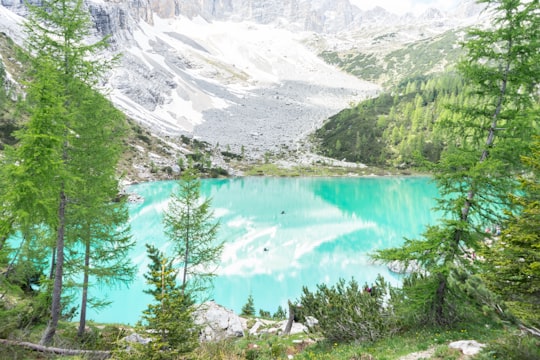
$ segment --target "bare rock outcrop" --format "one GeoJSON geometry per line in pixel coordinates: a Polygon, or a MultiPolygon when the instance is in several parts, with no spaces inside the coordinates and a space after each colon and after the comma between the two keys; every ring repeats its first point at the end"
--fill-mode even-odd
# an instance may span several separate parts
{"type": "Polygon", "coordinates": [[[240,317],[231,310],[224,307],[212,301],[208,301],[201,305],[194,313],[194,322],[202,327],[200,338],[201,341],[217,341],[229,338],[240,337],[244,336],[244,333],[240,317]]]}

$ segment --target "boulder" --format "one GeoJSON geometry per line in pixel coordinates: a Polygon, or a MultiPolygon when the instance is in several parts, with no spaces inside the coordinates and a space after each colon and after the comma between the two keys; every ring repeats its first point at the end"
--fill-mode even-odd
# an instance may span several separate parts
{"type": "Polygon", "coordinates": [[[306,316],[305,319],[305,324],[308,329],[312,329],[316,326],[318,325],[319,321],[315,317],[311,316],[306,316]]]}
{"type": "Polygon", "coordinates": [[[149,343],[152,340],[150,338],[144,337],[139,334],[135,333],[133,333],[123,338],[124,341],[130,343],[135,343],[144,345],[149,343]]]}
{"type": "Polygon", "coordinates": [[[202,304],[194,313],[194,322],[202,327],[200,338],[201,341],[219,341],[228,338],[240,337],[244,336],[242,324],[240,317],[231,310],[217,304],[213,300],[202,304]]]}
{"type": "Polygon", "coordinates": [[[478,354],[485,345],[474,340],[463,340],[459,341],[456,341],[449,344],[449,347],[453,349],[457,349],[461,351],[464,355],[474,355],[478,354]]]}
{"type": "MultiPolygon", "coordinates": [[[[305,333],[309,331],[307,327],[304,324],[296,322],[293,322],[291,329],[289,334],[292,335],[301,333],[305,333]]],[[[285,320],[281,322],[281,324],[280,331],[283,333],[287,324],[287,321],[285,320]]]]}

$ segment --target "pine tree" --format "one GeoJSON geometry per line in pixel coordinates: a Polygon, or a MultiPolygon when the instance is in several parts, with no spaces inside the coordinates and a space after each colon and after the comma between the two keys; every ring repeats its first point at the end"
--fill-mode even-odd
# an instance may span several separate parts
{"type": "Polygon", "coordinates": [[[178,271],[173,265],[173,260],[169,259],[155,247],[147,244],[147,251],[150,262],[148,271],[144,276],[150,288],[143,291],[154,297],[155,302],[149,305],[143,313],[142,321],[146,329],[152,330],[154,339],[148,345],[144,352],[147,359],[176,359],[181,354],[189,352],[198,346],[198,330],[193,321],[192,313],[194,303],[190,295],[178,286],[176,282],[178,271]]]}
{"type": "Polygon", "coordinates": [[[411,275],[405,280],[403,289],[409,300],[406,307],[423,321],[445,326],[471,312],[459,306],[467,299],[451,279],[463,277],[454,276],[455,269],[467,269],[469,274],[479,271],[467,255],[472,251],[477,252],[484,237],[483,230],[486,224],[502,222],[502,209],[512,210],[513,206],[507,199],[507,194],[516,192],[515,174],[521,170],[519,155],[527,155],[531,137],[535,132],[535,104],[538,100],[536,88],[540,81],[539,6],[535,0],[523,4],[514,0],[484,0],[494,12],[494,28],[486,30],[472,30],[465,46],[468,51],[467,58],[458,66],[468,85],[467,102],[456,104],[451,108],[458,115],[446,121],[448,149],[441,158],[435,178],[441,197],[438,208],[445,215],[440,225],[429,227],[420,240],[407,240],[403,248],[383,250],[376,257],[386,260],[417,261],[423,266],[423,272],[411,275]]]}
{"type": "Polygon", "coordinates": [[[183,293],[188,291],[192,294],[203,295],[210,285],[215,270],[220,260],[223,244],[216,241],[216,236],[219,223],[213,220],[213,213],[211,209],[211,198],[203,199],[200,190],[201,184],[194,169],[187,168],[178,183],[178,190],[172,194],[168,209],[165,213],[163,219],[167,235],[174,245],[174,259],[179,263],[181,279],[181,289],[183,293]]]}
{"type": "Polygon", "coordinates": [[[246,316],[254,316],[256,311],[255,308],[254,304],[254,300],[252,295],[251,293],[248,297],[246,304],[244,304],[241,310],[241,315],[246,316]]]}

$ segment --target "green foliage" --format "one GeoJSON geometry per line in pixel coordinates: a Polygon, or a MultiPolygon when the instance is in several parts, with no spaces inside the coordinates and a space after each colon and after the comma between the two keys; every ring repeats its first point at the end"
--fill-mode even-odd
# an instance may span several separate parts
{"type": "Polygon", "coordinates": [[[503,296],[512,312],[522,321],[531,326],[540,328],[540,186],[538,180],[540,173],[540,141],[538,137],[535,142],[531,156],[524,158],[524,162],[532,170],[525,176],[521,177],[521,195],[512,196],[512,200],[522,209],[516,214],[511,214],[507,222],[503,224],[503,230],[500,238],[496,239],[491,247],[486,247],[483,254],[486,259],[484,276],[492,289],[503,296]]]}
{"type": "Polygon", "coordinates": [[[200,190],[200,182],[197,171],[189,167],[183,173],[178,183],[178,188],[171,196],[171,200],[163,218],[167,236],[174,243],[174,259],[180,269],[180,274],[182,279],[181,286],[182,291],[188,291],[192,294],[203,295],[208,288],[214,275],[214,271],[220,260],[223,244],[216,241],[216,235],[219,223],[214,220],[211,208],[211,198],[203,199],[200,190]]]}
{"type": "Polygon", "coordinates": [[[304,287],[300,302],[303,314],[315,317],[319,321],[318,326],[321,332],[328,341],[346,342],[351,341],[374,341],[382,337],[390,335],[398,329],[393,314],[393,304],[390,287],[380,275],[376,282],[371,288],[366,284],[362,287],[353,279],[347,284],[341,278],[336,285],[329,287],[325,284],[317,284],[317,290],[314,294],[304,287]]]}
{"type": "Polygon", "coordinates": [[[250,294],[246,302],[242,307],[241,311],[241,315],[246,316],[253,316],[255,315],[255,311],[254,300],[252,294],[250,294]]]}
{"type": "Polygon", "coordinates": [[[447,73],[442,75],[426,77],[420,76],[401,82],[390,92],[383,93],[376,98],[363,101],[353,108],[344,110],[330,118],[314,135],[321,154],[335,158],[372,165],[393,166],[422,166],[424,161],[437,162],[445,146],[446,141],[438,125],[441,117],[446,116],[445,105],[461,98],[460,91],[463,86],[463,80],[455,74],[447,73]]]}
{"type": "Polygon", "coordinates": [[[198,345],[198,330],[193,321],[192,315],[194,302],[189,294],[176,284],[177,271],[173,266],[173,262],[152,245],[147,245],[147,250],[150,261],[149,270],[144,276],[150,288],[144,291],[154,297],[154,303],[149,304],[147,308],[143,313],[141,325],[152,332],[152,341],[139,349],[144,359],[176,359],[178,355],[192,351],[198,345]]]}
{"type": "Polygon", "coordinates": [[[537,360],[540,356],[540,340],[539,338],[529,334],[525,334],[509,333],[491,343],[485,348],[482,351],[475,359],[482,360],[500,359],[511,360],[537,360]]]}
{"type": "MultiPolygon", "coordinates": [[[[391,86],[406,78],[432,73],[435,68],[442,71],[456,63],[463,50],[456,45],[458,41],[458,35],[453,29],[440,35],[422,40],[392,51],[382,56],[372,53],[352,51],[341,52],[333,51],[325,51],[318,55],[328,63],[336,66],[355,76],[365,80],[381,83],[391,86]]],[[[395,37],[396,33],[389,33],[373,38],[372,44],[384,42],[395,37]]]]}
{"type": "Polygon", "coordinates": [[[89,277],[94,276],[98,284],[127,281],[133,273],[126,256],[129,245],[128,230],[122,226],[128,219],[124,203],[111,204],[119,191],[115,171],[122,149],[120,145],[124,134],[124,117],[108,103],[106,99],[96,93],[94,87],[113,61],[97,56],[107,45],[106,39],[93,43],[88,42],[92,27],[90,15],[81,0],[45,0],[36,5],[28,4],[29,13],[25,26],[25,51],[23,55],[26,66],[25,82],[26,97],[20,108],[29,119],[16,135],[18,142],[15,147],[8,147],[2,168],[0,197],[5,210],[0,214],[0,239],[4,240],[17,234],[22,240],[16,254],[12,253],[15,262],[40,263],[45,255],[54,268],[45,276],[54,278],[51,286],[41,286],[39,290],[45,292],[52,291],[50,321],[42,339],[43,344],[51,342],[62,314],[69,314],[66,289],[72,288],[82,278],[83,297],[81,308],[81,329],[84,330],[84,313],[86,309],[89,277]]]}
{"type": "Polygon", "coordinates": [[[421,320],[436,325],[447,326],[469,317],[483,307],[502,313],[496,305],[496,298],[478,283],[479,265],[469,255],[479,251],[485,236],[483,229],[485,224],[501,224],[505,215],[514,213],[515,205],[508,201],[507,195],[518,192],[515,175],[525,169],[518,159],[530,152],[529,145],[533,135],[537,133],[538,93],[534,90],[540,82],[539,52],[538,0],[523,5],[516,1],[485,1],[495,13],[495,27],[487,30],[472,30],[465,46],[468,51],[467,58],[460,63],[459,69],[466,81],[465,96],[450,105],[451,112],[443,117],[440,131],[447,143],[447,147],[435,169],[435,179],[441,196],[437,207],[444,217],[440,224],[429,227],[420,240],[408,240],[401,249],[381,250],[376,257],[383,260],[418,261],[420,269],[405,279],[403,288],[405,305],[421,320]],[[470,306],[476,302],[476,308],[470,306]]]}
{"type": "Polygon", "coordinates": [[[384,73],[386,76],[385,80],[387,84],[395,83],[399,80],[408,77],[420,76],[431,73],[438,68],[442,70],[446,68],[451,67],[455,64],[463,53],[463,49],[457,46],[459,36],[453,29],[437,36],[413,43],[401,49],[395,50],[385,56],[384,61],[386,68],[384,73]]]}
{"type": "Polygon", "coordinates": [[[280,305],[274,314],[272,314],[272,318],[276,320],[282,320],[287,319],[287,313],[285,309],[280,305]]]}

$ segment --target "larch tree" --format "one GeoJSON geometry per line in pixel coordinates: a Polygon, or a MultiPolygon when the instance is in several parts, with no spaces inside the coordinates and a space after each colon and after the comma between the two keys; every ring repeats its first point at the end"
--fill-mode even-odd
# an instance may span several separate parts
{"type": "Polygon", "coordinates": [[[90,285],[111,286],[130,284],[136,270],[130,260],[129,255],[134,243],[131,238],[128,223],[129,215],[125,198],[117,196],[119,187],[115,169],[123,150],[122,141],[125,130],[125,117],[117,110],[101,95],[89,88],[81,93],[77,106],[79,119],[74,123],[74,130],[77,135],[73,142],[71,157],[77,160],[69,165],[73,168],[71,172],[78,175],[75,183],[78,190],[71,202],[68,216],[67,235],[74,243],[66,258],[66,272],[75,276],[70,279],[82,289],[78,335],[83,336],[86,322],[86,311],[89,304],[96,309],[110,303],[89,296],[90,285]],[[82,283],[78,280],[82,272],[82,283]]]}
{"type": "Polygon", "coordinates": [[[515,214],[510,214],[508,221],[504,223],[500,239],[487,248],[484,254],[486,270],[483,275],[491,289],[502,296],[511,312],[530,329],[537,328],[531,332],[540,337],[540,293],[540,185],[539,181],[540,171],[540,138],[536,139],[531,156],[522,158],[525,164],[531,169],[521,177],[521,192],[511,198],[519,206],[520,211],[515,214]]]}
{"type": "Polygon", "coordinates": [[[467,314],[469,307],[460,308],[469,298],[461,286],[478,271],[477,262],[471,259],[482,245],[485,227],[500,224],[504,219],[504,210],[512,212],[513,206],[506,195],[517,191],[516,175],[524,168],[518,158],[529,154],[531,139],[537,131],[538,85],[540,81],[540,49],[539,2],[535,0],[524,2],[517,0],[481,0],[493,14],[493,25],[486,29],[472,29],[464,45],[468,53],[458,67],[466,82],[467,101],[450,105],[455,115],[438,124],[446,134],[446,148],[436,169],[434,179],[441,195],[437,208],[444,215],[440,225],[428,227],[421,240],[406,240],[403,248],[382,250],[374,257],[384,260],[418,261],[422,270],[405,278],[403,289],[408,300],[406,306],[419,321],[447,325],[467,314]]]}
{"type": "MultiPolygon", "coordinates": [[[[75,228],[84,226],[81,218],[84,214],[73,204],[86,203],[95,212],[89,216],[108,214],[116,218],[99,218],[102,228],[89,232],[84,240],[104,240],[104,228],[122,223],[127,219],[119,215],[125,210],[118,208],[118,213],[100,210],[108,208],[118,190],[112,176],[116,164],[110,161],[94,162],[91,169],[87,169],[83,152],[88,149],[90,138],[93,145],[92,150],[103,156],[109,146],[111,159],[118,159],[118,140],[109,133],[100,133],[98,128],[90,129],[103,124],[93,122],[104,104],[98,97],[86,97],[110,67],[114,59],[107,60],[99,55],[107,45],[106,38],[90,44],[92,25],[89,13],[81,0],[42,0],[39,5],[28,5],[29,15],[25,24],[28,69],[26,86],[27,96],[25,109],[30,119],[17,135],[19,142],[14,148],[8,150],[2,177],[5,187],[0,194],[3,203],[9,209],[3,213],[0,222],[1,237],[21,233],[23,238],[36,234],[36,229],[49,234],[35,243],[51,252],[51,295],[50,318],[41,340],[41,344],[49,344],[53,339],[62,310],[66,246],[73,250],[81,247],[82,238],[68,238],[75,228]],[[92,186],[92,181],[97,181],[104,187],[92,186]]],[[[104,116],[111,115],[100,112],[104,116]]]]}
{"type": "Polygon", "coordinates": [[[216,240],[219,223],[213,219],[213,212],[211,208],[211,198],[203,198],[200,191],[201,183],[194,169],[188,168],[183,173],[178,183],[177,191],[173,193],[167,210],[163,218],[166,234],[174,246],[174,259],[180,268],[181,286],[182,293],[203,294],[209,287],[209,282],[215,274],[215,270],[220,261],[223,244],[216,240]]]}

